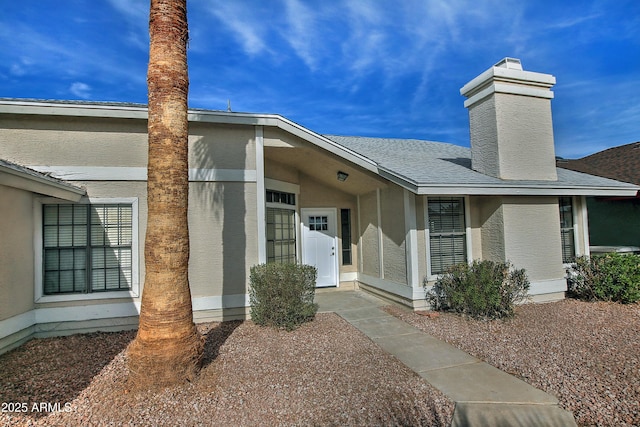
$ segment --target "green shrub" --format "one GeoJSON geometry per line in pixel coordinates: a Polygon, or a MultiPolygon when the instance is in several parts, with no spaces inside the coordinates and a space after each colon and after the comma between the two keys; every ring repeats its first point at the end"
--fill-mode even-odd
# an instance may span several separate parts
{"type": "Polygon", "coordinates": [[[632,303],[640,300],[640,255],[611,253],[613,254],[595,255],[591,257],[578,257],[569,270],[568,281],[568,292],[569,296],[588,301],[610,301],[624,303],[632,303]]]}
{"type": "Polygon", "coordinates": [[[515,304],[525,299],[530,285],[524,269],[514,269],[509,262],[501,263],[490,261],[474,261],[470,264],[458,264],[451,267],[437,280],[435,284],[426,294],[427,301],[434,310],[451,311],[475,318],[499,318],[513,316],[515,304]]]}
{"type": "Polygon", "coordinates": [[[317,272],[315,267],[306,265],[269,263],[251,267],[250,278],[250,292],[251,318],[257,324],[265,326],[272,326],[289,330],[293,330],[303,323],[312,320],[317,312],[318,306],[314,303],[315,287],[317,272]]]}

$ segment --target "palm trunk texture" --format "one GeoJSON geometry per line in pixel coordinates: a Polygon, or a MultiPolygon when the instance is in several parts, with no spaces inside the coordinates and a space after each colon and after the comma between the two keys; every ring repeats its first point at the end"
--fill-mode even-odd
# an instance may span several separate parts
{"type": "Polygon", "coordinates": [[[148,180],[147,188],[148,216],[145,244],[145,277],[138,333],[128,350],[130,375],[129,380],[131,388],[144,389],[173,385],[192,380],[198,372],[203,351],[203,340],[193,322],[192,304],[188,278],[189,238],[187,215],[188,205],[188,121],[187,114],[189,85],[186,50],[188,38],[188,29],[186,13],[186,0],[151,0],[149,28],[150,34],[150,51],[147,80],[148,88],[148,180]]]}

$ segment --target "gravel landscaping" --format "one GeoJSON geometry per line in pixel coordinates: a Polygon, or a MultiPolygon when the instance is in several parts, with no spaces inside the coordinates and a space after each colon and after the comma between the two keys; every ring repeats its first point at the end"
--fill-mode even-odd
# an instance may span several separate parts
{"type": "Polygon", "coordinates": [[[206,339],[204,367],[197,382],[155,393],[127,393],[125,349],[134,336],[134,332],[100,333],[45,339],[35,339],[0,357],[0,400],[6,410],[9,402],[23,412],[0,412],[0,425],[244,425],[394,425],[437,426],[450,425],[454,404],[438,391],[335,314],[318,314],[315,320],[290,333],[257,326],[250,321],[203,324],[199,326],[206,339]],[[53,411],[40,410],[40,403],[53,404],[53,411]]]}
{"type": "MultiPolygon", "coordinates": [[[[34,340],[0,357],[0,401],[26,411],[0,413],[0,425],[426,425],[449,425],[453,410],[452,402],[338,316],[326,313],[317,315],[316,320],[292,332],[279,331],[254,325],[251,321],[199,324],[207,339],[203,371],[195,383],[154,393],[126,393],[126,346],[134,337],[134,332],[100,333],[34,340]],[[40,408],[41,402],[55,407],[40,408]]],[[[640,426],[640,304],[589,303],[566,300],[555,303],[518,306],[515,318],[504,321],[482,321],[465,319],[452,314],[426,316],[393,306],[384,307],[389,313],[559,398],[562,407],[573,412],[579,426],[640,426]]]]}
{"type": "Polygon", "coordinates": [[[586,426],[640,426],[640,304],[590,303],[567,299],[561,302],[542,304],[529,304],[517,307],[515,317],[506,321],[482,321],[465,319],[452,314],[440,314],[435,317],[422,315],[395,307],[386,307],[387,311],[418,328],[455,346],[557,397],[562,407],[573,412],[578,424],[586,426]]]}

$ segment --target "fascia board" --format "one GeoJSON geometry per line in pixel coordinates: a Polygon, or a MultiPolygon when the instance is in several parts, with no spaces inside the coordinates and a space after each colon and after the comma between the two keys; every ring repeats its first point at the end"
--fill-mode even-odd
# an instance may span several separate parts
{"type": "Polygon", "coordinates": [[[434,194],[484,195],[512,195],[535,196],[606,196],[635,197],[638,193],[638,189],[624,189],[612,187],[555,187],[551,188],[537,186],[499,186],[467,185],[453,186],[447,184],[445,185],[437,185],[419,186],[417,194],[423,195],[434,194]]]}
{"type": "Polygon", "coordinates": [[[147,119],[148,115],[146,107],[88,104],[57,103],[42,101],[22,101],[2,100],[0,103],[0,113],[7,114],[23,114],[40,115],[61,116],[115,118],[143,119],[147,119]]]}
{"type": "Polygon", "coordinates": [[[0,166],[0,184],[28,191],[75,202],[79,201],[87,193],[84,189],[75,187],[36,176],[18,171],[13,169],[0,166]]]}

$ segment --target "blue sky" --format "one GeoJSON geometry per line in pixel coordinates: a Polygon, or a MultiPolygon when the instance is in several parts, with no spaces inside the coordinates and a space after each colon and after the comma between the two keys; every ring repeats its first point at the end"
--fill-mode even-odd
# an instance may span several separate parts
{"type": "MultiPolygon", "coordinates": [[[[569,158],[581,157],[607,148],[640,140],[640,0],[273,0],[188,0],[190,33],[189,57],[190,107],[225,110],[229,99],[234,111],[280,114],[319,133],[332,134],[425,139],[469,146],[468,117],[459,88],[505,56],[520,58],[525,70],[553,74],[558,79],[552,104],[557,155],[569,158]]],[[[134,102],[146,103],[146,69],[148,57],[148,0],[22,0],[3,2],[0,15],[0,97],[134,102]]]]}

